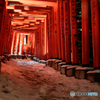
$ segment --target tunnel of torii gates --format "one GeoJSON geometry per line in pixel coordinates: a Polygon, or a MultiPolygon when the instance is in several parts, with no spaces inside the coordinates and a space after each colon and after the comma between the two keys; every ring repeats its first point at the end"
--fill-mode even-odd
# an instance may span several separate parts
{"type": "MultiPolygon", "coordinates": [[[[27,54],[34,55],[40,59],[46,59],[44,60],[55,58],[60,59],[65,62],[69,64],[77,65],[79,64],[78,49],[76,45],[76,41],[78,40],[77,35],[77,29],[76,8],[76,0],[0,0],[0,55],[7,54],[27,54]]],[[[99,0],[90,0],[91,12],[91,20],[92,34],[93,54],[93,65],[95,69],[100,69],[100,33],[99,4],[99,0]]],[[[82,11],[81,9],[82,15],[82,65],[84,66],[88,66],[89,64],[89,0],[81,0],[81,5],[82,11]]]]}

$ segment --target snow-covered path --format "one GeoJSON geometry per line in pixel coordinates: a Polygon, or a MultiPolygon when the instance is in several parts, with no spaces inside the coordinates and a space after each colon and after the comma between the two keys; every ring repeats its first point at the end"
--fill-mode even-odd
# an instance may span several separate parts
{"type": "Polygon", "coordinates": [[[96,83],[92,83],[89,81],[84,79],[80,80],[73,77],[67,77],[64,75],[62,75],[57,71],[52,68],[48,67],[43,64],[32,61],[29,59],[22,60],[20,59],[13,59],[9,61],[8,61],[4,64],[3,62],[2,65],[2,73],[0,76],[0,100],[100,100],[100,88],[100,84],[96,83]],[[82,97],[74,96],[76,97],[71,97],[70,94],[71,91],[78,92],[98,92],[99,94],[97,97],[82,97]]]}

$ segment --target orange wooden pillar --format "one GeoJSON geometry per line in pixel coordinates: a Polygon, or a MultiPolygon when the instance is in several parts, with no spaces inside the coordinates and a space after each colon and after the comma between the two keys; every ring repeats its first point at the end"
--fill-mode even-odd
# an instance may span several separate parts
{"type": "Polygon", "coordinates": [[[50,13],[48,13],[47,18],[47,29],[48,27],[47,31],[48,29],[47,33],[48,35],[47,34],[48,40],[48,59],[51,58],[51,46],[50,39],[51,41],[50,36],[50,13]]]}
{"type": "Polygon", "coordinates": [[[30,35],[30,36],[31,48],[31,55],[33,55],[33,34],[30,35]]]}
{"type": "Polygon", "coordinates": [[[17,54],[19,54],[20,47],[20,43],[21,35],[19,32],[19,36],[18,43],[17,54]]]}
{"type": "Polygon", "coordinates": [[[57,14],[58,8],[58,3],[56,3],[54,7],[54,32],[55,40],[54,38],[55,43],[54,47],[55,45],[55,53],[54,51],[55,55],[55,58],[59,58],[58,49],[58,42],[57,44],[58,40],[57,42],[58,29],[57,30],[58,26],[57,28],[58,24],[57,20],[58,14],[57,16],[58,12],[57,14]]]}
{"type": "Polygon", "coordinates": [[[59,14],[60,8],[60,1],[57,1],[57,8],[58,6],[57,11],[57,17],[58,15],[57,20],[57,25],[58,23],[57,29],[58,31],[57,36],[58,48],[59,59],[63,58],[62,57],[61,50],[61,38],[60,25],[60,12],[59,14]]]}
{"type": "Polygon", "coordinates": [[[16,39],[15,50],[15,54],[17,54],[18,42],[19,33],[16,34],[16,39]]]}
{"type": "Polygon", "coordinates": [[[0,39],[1,43],[0,41],[0,46],[1,50],[0,48],[0,52],[0,55],[4,54],[2,52],[2,49],[3,49],[2,46],[3,40],[3,35],[2,31],[4,27],[3,21],[5,20],[2,20],[5,7],[5,0],[0,0],[0,39]]]}
{"type": "Polygon", "coordinates": [[[36,40],[35,38],[36,42],[36,46],[35,44],[36,48],[36,52],[35,50],[36,54],[36,57],[40,58],[39,57],[39,27],[36,31],[35,36],[36,34],[36,40]]]}
{"type": "Polygon", "coordinates": [[[14,55],[16,51],[16,47],[17,39],[17,33],[15,33],[14,43],[13,48],[13,53],[14,55]]]}
{"type": "Polygon", "coordinates": [[[85,67],[89,66],[89,0],[82,0],[81,4],[82,4],[81,8],[82,6],[82,66],[87,66],[85,67]]]}
{"type": "Polygon", "coordinates": [[[69,4],[69,0],[65,0],[63,3],[64,7],[64,22],[65,20],[64,26],[65,40],[65,59],[66,63],[70,64],[71,62],[71,43],[70,30],[70,13],[69,4]]]}
{"type": "Polygon", "coordinates": [[[55,22],[55,17],[54,19],[55,15],[55,10],[54,12],[55,8],[54,10],[55,7],[52,7],[51,13],[51,17],[52,27],[51,26],[52,32],[52,39],[51,37],[52,41],[51,39],[52,44],[52,48],[51,46],[52,52],[52,57],[55,58],[56,58],[56,52],[57,54],[56,49],[56,39],[55,35],[56,37],[55,28],[55,24],[54,26],[55,22]]]}
{"type": "Polygon", "coordinates": [[[64,15],[63,6],[63,2],[64,1],[60,0],[60,27],[61,31],[60,29],[61,35],[61,48],[62,60],[65,61],[65,42],[64,29],[64,15]]]}
{"type": "Polygon", "coordinates": [[[24,44],[24,39],[25,35],[23,33],[22,36],[22,43],[21,47],[22,45],[21,50],[21,54],[23,54],[24,44]]]}
{"type": "Polygon", "coordinates": [[[94,68],[96,69],[100,69],[100,25],[99,12],[99,1],[97,0],[91,0],[91,13],[92,27],[92,33],[93,47],[93,60],[94,68]]]}
{"type": "Polygon", "coordinates": [[[42,23],[41,26],[41,36],[40,34],[41,41],[40,39],[41,42],[41,46],[40,44],[41,50],[41,59],[44,59],[44,48],[45,50],[44,45],[44,23],[42,23]]]}
{"type": "Polygon", "coordinates": [[[11,49],[12,37],[12,31],[11,24],[11,20],[9,16],[8,30],[9,35],[8,33],[9,37],[8,42],[9,45],[7,47],[7,41],[6,44],[7,50],[7,54],[10,54],[11,53],[11,49]]]}
{"type": "MultiPolygon", "coordinates": [[[[7,12],[6,16],[5,25],[6,31],[4,33],[4,41],[5,41],[3,45],[3,47],[8,55],[8,53],[9,49],[8,51],[9,47],[10,43],[9,44],[10,38],[10,30],[11,24],[11,20],[7,12]]],[[[4,28],[4,30],[5,30],[5,29],[4,28]]]]}
{"type": "Polygon", "coordinates": [[[13,30],[12,35],[12,41],[11,50],[11,54],[13,54],[13,49],[14,45],[15,33],[13,30]]]}
{"type": "Polygon", "coordinates": [[[41,35],[41,47],[42,59],[47,59],[47,54],[45,53],[47,53],[45,49],[47,48],[45,47],[46,45],[46,43],[44,43],[48,41],[45,41],[46,36],[45,35],[45,30],[44,23],[45,25],[44,21],[41,25],[41,30],[42,28],[41,35]]]}
{"type": "Polygon", "coordinates": [[[78,48],[76,44],[77,40],[78,42],[77,31],[77,26],[76,13],[76,0],[70,0],[70,12],[71,26],[71,37],[72,51],[72,64],[79,64],[79,59],[78,52],[78,48]]]}
{"type": "Polygon", "coordinates": [[[33,55],[35,47],[35,34],[34,32],[31,36],[32,46],[31,51],[31,55],[33,55]]]}
{"type": "Polygon", "coordinates": [[[27,35],[28,36],[27,41],[28,46],[29,44],[29,37],[31,36],[27,35]]]}
{"type": "Polygon", "coordinates": [[[37,56],[37,29],[35,32],[35,56],[37,56]]]}
{"type": "Polygon", "coordinates": [[[13,40],[13,33],[10,29],[10,39],[9,44],[10,42],[8,53],[11,54],[11,48],[13,40]]]}
{"type": "Polygon", "coordinates": [[[47,12],[46,23],[46,59],[49,59],[48,49],[49,47],[48,46],[49,42],[48,37],[49,33],[48,35],[48,14],[47,12]]]}
{"type": "Polygon", "coordinates": [[[37,29],[35,32],[35,56],[37,56],[37,29]]]}
{"type": "Polygon", "coordinates": [[[9,39],[6,41],[7,54],[11,54],[11,45],[12,45],[12,38],[14,38],[12,37],[12,31],[11,31],[11,23],[9,23],[9,30],[8,30],[8,33],[9,33],[9,39]],[[7,41],[9,41],[7,42],[7,41]],[[8,44],[7,43],[8,43],[8,44]]]}
{"type": "Polygon", "coordinates": [[[39,58],[42,59],[42,54],[41,43],[42,43],[41,38],[42,30],[42,26],[40,26],[39,29],[39,46],[38,44],[39,48],[39,58]]]}
{"type": "Polygon", "coordinates": [[[50,14],[50,50],[51,54],[50,52],[50,58],[53,58],[54,57],[53,53],[54,55],[53,51],[54,53],[54,45],[53,41],[54,43],[53,38],[53,7],[50,14]]]}

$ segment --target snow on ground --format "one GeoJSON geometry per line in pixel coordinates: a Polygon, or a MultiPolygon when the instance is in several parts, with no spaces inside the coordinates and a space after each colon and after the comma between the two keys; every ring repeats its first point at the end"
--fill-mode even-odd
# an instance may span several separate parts
{"type": "Polygon", "coordinates": [[[44,64],[38,63],[33,61],[29,59],[23,59],[25,60],[17,59],[11,59],[11,60],[1,64],[2,66],[2,73],[0,76],[0,100],[100,100],[100,85],[99,83],[91,83],[90,81],[83,79],[80,80],[73,77],[67,77],[64,75],[62,75],[57,71],[52,68],[49,67],[44,64]],[[70,94],[71,91],[78,92],[98,92],[99,94],[97,97],[78,97],[80,96],[71,97],[70,94]]]}

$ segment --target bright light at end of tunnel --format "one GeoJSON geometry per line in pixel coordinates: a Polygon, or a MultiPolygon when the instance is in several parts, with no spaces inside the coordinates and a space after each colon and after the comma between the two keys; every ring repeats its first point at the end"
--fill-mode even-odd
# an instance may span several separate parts
{"type": "Polygon", "coordinates": [[[36,24],[40,24],[40,22],[36,22],[36,24]]]}
{"type": "Polygon", "coordinates": [[[7,9],[14,9],[14,6],[7,6],[7,9]]]}
{"type": "Polygon", "coordinates": [[[21,10],[15,9],[14,8],[14,12],[21,12],[21,10]]]}
{"type": "Polygon", "coordinates": [[[24,10],[30,10],[29,7],[24,7],[24,10]]]}
{"type": "Polygon", "coordinates": [[[34,23],[30,23],[30,25],[36,25],[34,23]]]}

